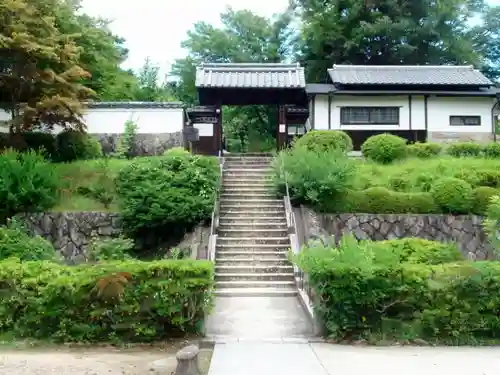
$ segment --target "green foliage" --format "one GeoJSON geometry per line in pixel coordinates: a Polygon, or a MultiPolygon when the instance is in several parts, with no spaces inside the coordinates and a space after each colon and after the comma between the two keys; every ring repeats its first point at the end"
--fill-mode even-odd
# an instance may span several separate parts
{"type": "Polygon", "coordinates": [[[490,158],[500,158],[500,143],[496,142],[491,142],[485,145],[483,150],[485,157],[490,158]]]}
{"type": "Polygon", "coordinates": [[[84,185],[77,186],[77,193],[81,195],[95,200],[101,203],[105,209],[109,209],[112,203],[114,202],[116,194],[115,188],[115,184],[109,165],[109,158],[102,158],[104,159],[97,160],[95,170],[96,181],[89,182],[84,185]]]}
{"type": "Polygon", "coordinates": [[[496,257],[500,257],[500,195],[498,194],[492,196],[487,206],[486,213],[486,218],[483,223],[483,226],[489,240],[493,247],[496,257]]]}
{"type": "Polygon", "coordinates": [[[480,144],[473,142],[454,142],[447,146],[446,152],[450,155],[454,157],[467,157],[480,156],[484,148],[480,144]]]}
{"type": "Polygon", "coordinates": [[[14,218],[9,220],[6,226],[0,226],[0,261],[10,258],[16,258],[22,261],[37,261],[46,260],[55,261],[59,259],[55,249],[50,242],[39,236],[30,236],[26,230],[22,222],[18,218],[14,218]]]}
{"type": "Polygon", "coordinates": [[[26,149],[21,151],[32,150],[42,153],[48,160],[52,160],[56,154],[55,141],[55,137],[51,133],[39,132],[26,132],[21,135],[26,145],[26,149]]]}
{"type": "Polygon", "coordinates": [[[41,154],[31,151],[23,153],[17,151],[9,150],[0,155],[0,220],[4,220],[18,213],[43,211],[51,207],[57,202],[59,182],[58,177],[54,172],[52,165],[47,162],[41,154]]]}
{"type": "Polygon", "coordinates": [[[217,158],[189,155],[174,155],[158,157],[135,161],[121,170],[118,175],[116,181],[119,204],[124,226],[133,236],[154,232],[159,235],[171,233],[181,233],[202,221],[210,219],[219,180],[219,163],[217,158]]]}
{"type": "Polygon", "coordinates": [[[353,147],[352,141],[348,134],[342,131],[328,130],[314,130],[308,132],[294,142],[294,147],[304,147],[309,150],[320,152],[334,151],[347,152],[352,151],[353,147]]]}
{"type": "Polygon", "coordinates": [[[137,131],[138,127],[137,123],[131,120],[127,120],[124,125],[124,132],[120,137],[116,153],[118,158],[123,158],[130,159],[137,156],[136,144],[137,140],[137,131]]]}
{"type": "Polygon", "coordinates": [[[369,137],[362,145],[361,149],[364,157],[378,163],[385,164],[391,163],[397,160],[403,159],[407,153],[407,149],[406,140],[400,137],[387,133],[385,133],[369,137]]]}
{"type": "Polygon", "coordinates": [[[353,161],[340,151],[334,152],[322,152],[320,153],[299,147],[295,147],[281,152],[275,160],[273,164],[274,172],[274,182],[276,187],[279,192],[283,192],[283,185],[286,177],[289,187],[290,196],[293,201],[311,204],[319,207],[324,202],[336,202],[348,188],[354,176],[354,166],[353,161]],[[280,168],[283,164],[284,168],[280,168]]]}
{"type": "Polygon", "coordinates": [[[62,162],[69,162],[77,160],[86,160],[98,158],[102,156],[102,149],[100,143],[93,137],[83,132],[72,130],[66,130],[56,135],[57,161],[62,162]]]}
{"type": "Polygon", "coordinates": [[[464,214],[469,213],[472,207],[473,199],[473,189],[471,185],[465,181],[457,178],[441,178],[435,182],[431,190],[431,193],[436,203],[444,212],[454,214],[464,214]]]}
{"type": "Polygon", "coordinates": [[[87,259],[90,262],[115,261],[123,261],[132,259],[131,253],[134,248],[134,241],[131,239],[123,237],[104,239],[99,239],[95,237],[91,239],[87,259]]]}
{"type": "Polygon", "coordinates": [[[211,293],[213,286],[213,264],[205,261],[179,260],[167,260],[152,262],[143,262],[134,260],[107,262],[90,265],[66,266],[48,262],[20,262],[16,260],[0,261],[0,283],[2,287],[2,307],[0,311],[1,330],[22,338],[49,339],[64,342],[143,342],[163,339],[186,333],[199,332],[205,315],[211,307],[211,293]]]}
{"type": "Polygon", "coordinates": [[[293,260],[308,276],[315,293],[315,309],[324,322],[328,337],[340,340],[370,339],[374,336],[406,342],[417,339],[452,344],[470,344],[488,340],[498,335],[498,313],[497,308],[500,298],[495,291],[499,286],[500,265],[496,262],[465,262],[455,246],[417,239],[407,239],[379,242],[365,241],[359,242],[351,237],[344,237],[338,247],[330,247],[315,243],[303,249],[293,260]]]}
{"type": "Polygon", "coordinates": [[[479,186],[473,190],[473,199],[472,212],[475,214],[484,216],[487,212],[492,197],[500,193],[498,189],[492,187],[486,186],[479,186]]]}
{"type": "Polygon", "coordinates": [[[190,154],[190,152],[184,148],[182,147],[174,147],[167,150],[162,154],[165,156],[186,156],[190,154]]]}
{"type": "Polygon", "coordinates": [[[434,157],[440,154],[442,150],[442,145],[438,143],[425,142],[427,143],[417,143],[411,144],[407,146],[407,152],[409,156],[421,158],[429,158],[434,157]]]}

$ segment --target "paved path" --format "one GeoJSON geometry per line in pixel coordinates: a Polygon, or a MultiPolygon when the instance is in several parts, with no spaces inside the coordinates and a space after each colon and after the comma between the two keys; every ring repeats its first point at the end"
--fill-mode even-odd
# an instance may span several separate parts
{"type": "Polygon", "coordinates": [[[236,339],[240,338],[249,339],[265,339],[270,338],[277,339],[281,338],[312,337],[313,328],[310,321],[296,297],[217,297],[215,301],[215,309],[207,321],[207,337],[222,337],[236,339]]]}
{"type": "Polygon", "coordinates": [[[500,375],[500,348],[467,348],[451,347],[447,348],[419,347],[366,347],[344,346],[320,343],[272,343],[239,341],[216,345],[208,375],[319,375],[423,375],[500,375]]]}

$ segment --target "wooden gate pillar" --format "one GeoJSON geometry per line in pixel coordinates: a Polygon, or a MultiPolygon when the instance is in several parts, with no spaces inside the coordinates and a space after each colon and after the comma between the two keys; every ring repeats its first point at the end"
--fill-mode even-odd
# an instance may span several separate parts
{"type": "Polygon", "coordinates": [[[286,147],[287,133],[287,132],[286,110],[284,105],[280,105],[278,111],[278,117],[277,136],[276,134],[277,142],[277,147],[278,151],[286,147]]]}

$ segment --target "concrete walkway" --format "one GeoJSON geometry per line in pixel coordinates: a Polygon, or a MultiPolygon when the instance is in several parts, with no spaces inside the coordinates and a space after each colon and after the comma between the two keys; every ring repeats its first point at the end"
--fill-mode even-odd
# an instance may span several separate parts
{"type": "Polygon", "coordinates": [[[361,375],[365,374],[388,375],[496,375],[500,374],[500,348],[424,347],[367,347],[347,346],[319,343],[278,343],[241,341],[216,344],[208,375],[361,375]]]}

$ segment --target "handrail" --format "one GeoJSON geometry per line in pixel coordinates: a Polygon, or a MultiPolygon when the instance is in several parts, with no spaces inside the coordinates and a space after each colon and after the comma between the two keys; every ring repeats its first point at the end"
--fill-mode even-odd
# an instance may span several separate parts
{"type": "Polygon", "coordinates": [[[223,178],[224,158],[219,154],[219,166],[220,172],[219,183],[214,203],[214,206],[211,217],[211,223],[209,243],[208,260],[215,260],[215,243],[218,231],[219,226],[220,210],[220,196],[222,188],[223,182],[223,178]]]}
{"type": "Polygon", "coordinates": [[[285,192],[284,201],[286,217],[288,233],[291,234],[295,233],[295,223],[293,211],[290,198],[288,181],[287,178],[287,174],[285,168],[284,163],[282,158],[280,158],[280,166],[281,172],[283,176],[285,185],[285,192]]]}

